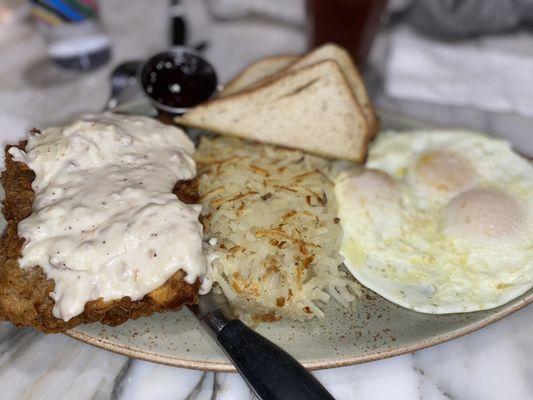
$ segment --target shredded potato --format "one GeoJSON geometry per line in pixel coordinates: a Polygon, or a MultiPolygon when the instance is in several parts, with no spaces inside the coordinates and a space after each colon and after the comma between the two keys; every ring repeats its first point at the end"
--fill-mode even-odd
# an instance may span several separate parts
{"type": "Polygon", "coordinates": [[[202,220],[206,237],[212,244],[207,250],[211,261],[212,275],[241,318],[258,321],[273,321],[283,317],[295,319],[309,319],[324,315],[316,302],[327,302],[332,296],[348,308],[359,292],[358,285],[338,266],[343,262],[339,252],[342,232],[337,216],[332,182],[327,175],[330,166],[328,161],[312,155],[262,144],[254,144],[231,138],[203,139],[196,154],[200,198],[203,206],[202,220]]]}

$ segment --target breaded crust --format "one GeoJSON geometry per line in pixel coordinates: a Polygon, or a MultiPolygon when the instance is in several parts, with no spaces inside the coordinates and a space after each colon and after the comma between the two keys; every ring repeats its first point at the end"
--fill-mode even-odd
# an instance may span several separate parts
{"type": "MultiPolygon", "coordinates": [[[[5,148],[6,169],[1,176],[1,181],[5,191],[3,212],[7,225],[0,239],[0,319],[7,320],[18,326],[30,325],[46,333],[63,332],[80,324],[98,322],[114,326],[121,324],[128,320],[150,315],[155,312],[180,309],[184,304],[196,303],[200,283],[198,279],[193,285],[184,281],[185,273],[181,270],[175,273],[164,285],[148,294],[140,300],[133,301],[128,297],[106,302],[100,299],[88,302],[83,313],[66,322],[53,316],[52,311],[55,302],[48,295],[54,290],[54,282],[48,279],[40,267],[25,269],[20,268],[17,260],[21,257],[21,250],[24,240],[18,237],[17,228],[18,222],[31,214],[34,195],[31,185],[35,175],[24,163],[14,162],[8,152],[10,145],[5,148]]],[[[193,203],[198,200],[195,185],[185,182],[179,182],[174,189],[174,193],[185,202],[193,203]]],[[[24,149],[26,142],[21,142],[17,147],[24,149]]]]}

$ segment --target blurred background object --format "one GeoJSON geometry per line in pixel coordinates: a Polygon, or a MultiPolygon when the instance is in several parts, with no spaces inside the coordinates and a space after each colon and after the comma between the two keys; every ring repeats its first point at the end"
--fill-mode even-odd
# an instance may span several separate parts
{"type": "Polygon", "coordinates": [[[461,39],[481,35],[508,31],[533,22],[533,0],[427,0],[425,1],[408,1],[409,8],[406,13],[406,21],[421,32],[430,35],[443,39],[461,39]]]}
{"type": "Polygon", "coordinates": [[[171,19],[170,22],[170,26],[171,44],[174,46],[180,46],[186,44],[187,36],[187,24],[185,8],[183,6],[180,2],[180,0],[171,0],[171,3],[169,11],[171,19]]]}
{"type": "Polygon", "coordinates": [[[418,35],[406,27],[397,30],[391,38],[389,59],[386,74],[385,88],[388,95],[395,98],[415,100],[439,104],[478,108],[494,112],[510,112],[533,117],[533,55],[518,51],[509,51],[504,48],[505,41],[510,46],[517,45],[517,36],[480,38],[458,42],[440,42],[418,35]]]}
{"type": "Polygon", "coordinates": [[[272,22],[290,25],[294,27],[303,27],[305,23],[305,8],[304,6],[305,0],[211,0],[207,0],[210,13],[216,19],[229,21],[239,19],[266,19],[272,22]]]}
{"type": "Polygon", "coordinates": [[[48,53],[51,59],[60,67],[75,70],[91,70],[100,67],[108,62],[110,58],[110,39],[104,32],[98,20],[98,8],[95,0],[32,0],[31,13],[39,29],[43,34],[48,47],[48,53]]]}
{"type": "MultiPolygon", "coordinates": [[[[29,119],[41,125],[61,120],[76,112],[101,110],[110,94],[109,77],[113,69],[124,61],[143,60],[176,44],[184,44],[193,48],[201,47],[201,55],[212,63],[222,84],[227,82],[246,66],[261,57],[283,54],[303,54],[313,43],[309,34],[317,17],[310,11],[318,4],[332,14],[343,14],[342,7],[369,4],[372,9],[347,18],[343,35],[348,41],[325,36],[322,41],[333,40],[351,48],[353,55],[357,53],[360,43],[364,43],[360,66],[373,102],[378,108],[442,125],[469,127],[508,137],[515,143],[526,141],[527,130],[531,125],[531,62],[533,58],[533,39],[531,19],[533,0],[461,0],[388,0],[350,0],[150,0],[107,0],[99,2],[98,18],[112,45],[111,62],[81,75],[47,64],[48,49],[39,30],[28,16],[31,3],[27,0],[4,0],[0,5],[0,113],[6,112],[20,120],[29,119]]],[[[330,21],[332,35],[340,33],[340,22],[330,21]]],[[[133,88],[124,99],[136,97],[133,88]]],[[[527,145],[533,155],[533,143],[527,145]]]]}
{"type": "Polygon", "coordinates": [[[406,1],[394,11],[389,32],[387,65],[383,72],[384,92],[388,98],[403,101],[456,107],[458,113],[471,109],[483,110],[490,112],[533,117],[533,93],[529,88],[533,87],[533,37],[531,31],[533,19],[533,0],[428,0],[424,1],[406,1]]]}
{"type": "Polygon", "coordinates": [[[0,4],[0,39],[5,37],[9,29],[14,27],[22,22],[30,12],[30,5],[25,2],[14,0],[3,0],[0,4]]]}
{"type": "Polygon", "coordinates": [[[329,42],[337,43],[348,50],[353,58],[360,66],[364,65],[374,38],[379,28],[382,15],[387,5],[387,0],[332,0],[328,1],[318,0],[311,0],[307,1],[309,19],[308,23],[309,37],[309,47],[316,47],[329,42]]]}

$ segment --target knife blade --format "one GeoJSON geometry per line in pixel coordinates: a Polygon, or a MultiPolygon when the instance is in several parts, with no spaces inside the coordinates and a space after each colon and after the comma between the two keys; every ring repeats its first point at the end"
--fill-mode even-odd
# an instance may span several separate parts
{"type": "Polygon", "coordinates": [[[209,294],[199,296],[199,303],[187,306],[200,321],[233,363],[257,397],[262,400],[306,400],[329,400],[334,399],[328,391],[319,383],[317,379],[289,354],[279,347],[247,326],[243,322],[236,318],[225,296],[212,290],[209,294]]]}

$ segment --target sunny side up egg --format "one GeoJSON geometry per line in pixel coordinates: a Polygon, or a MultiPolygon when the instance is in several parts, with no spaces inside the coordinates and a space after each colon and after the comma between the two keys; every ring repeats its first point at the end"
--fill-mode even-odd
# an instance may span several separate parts
{"type": "Polygon", "coordinates": [[[338,176],[335,190],[343,232],[342,253],[347,267],[359,282],[391,301],[407,308],[426,313],[449,313],[475,311],[497,307],[519,296],[533,286],[533,168],[531,163],[513,152],[508,143],[471,132],[455,131],[415,131],[408,133],[383,132],[372,145],[366,167],[345,171],[338,176]]]}

